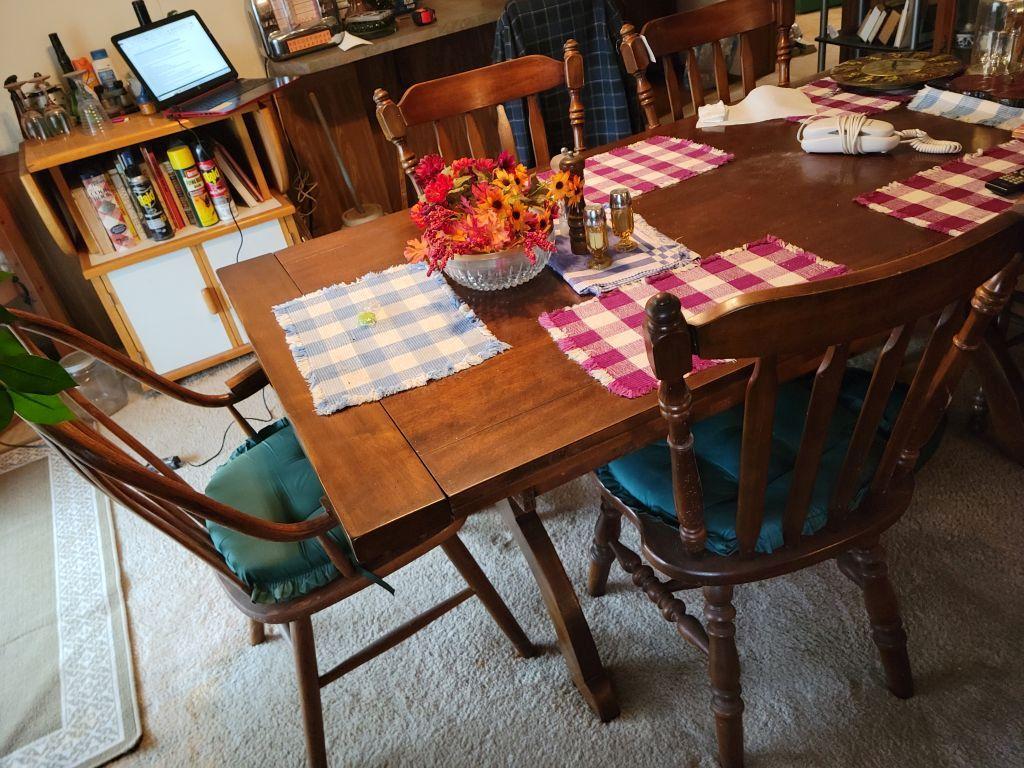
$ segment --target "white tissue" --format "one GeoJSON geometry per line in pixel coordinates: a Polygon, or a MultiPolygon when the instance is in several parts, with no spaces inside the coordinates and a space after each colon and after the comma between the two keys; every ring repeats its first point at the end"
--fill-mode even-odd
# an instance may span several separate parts
{"type": "Polygon", "coordinates": [[[728,106],[720,102],[698,108],[697,128],[717,126],[748,124],[795,116],[806,116],[815,114],[817,109],[808,96],[800,90],[768,85],[763,85],[754,89],[738,104],[728,106]]]}

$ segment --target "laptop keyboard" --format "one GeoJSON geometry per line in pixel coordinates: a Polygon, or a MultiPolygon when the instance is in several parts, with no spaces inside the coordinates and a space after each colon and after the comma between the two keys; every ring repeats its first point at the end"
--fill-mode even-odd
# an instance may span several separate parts
{"type": "Polygon", "coordinates": [[[240,97],[247,92],[263,85],[265,81],[256,79],[243,79],[217,89],[208,94],[197,97],[181,104],[176,108],[190,112],[199,112],[216,107],[224,102],[240,97]]]}

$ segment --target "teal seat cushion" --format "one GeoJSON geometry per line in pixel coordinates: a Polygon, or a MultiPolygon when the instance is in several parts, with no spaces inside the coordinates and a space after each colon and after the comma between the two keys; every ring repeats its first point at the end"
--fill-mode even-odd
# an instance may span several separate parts
{"type": "MultiPolygon", "coordinates": [[[[693,425],[694,447],[703,496],[707,550],[720,555],[734,554],[738,547],[735,527],[743,420],[742,405],[693,425]]],[[[769,554],[783,545],[782,520],[809,403],[813,378],[804,378],[781,386],[777,396],[763,523],[755,551],[769,554]]],[[[663,439],[600,468],[596,473],[606,488],[630,508],[677,525],[672,489],[670,453],[663,439]]],[[[840,471],[870,380],[870,372],[851,367],[845,374],[840,398],[828,431],[803,532],[806,536],[820,530],[826,523],[830,495],[840,471]]],[[[906,395],[906,388],[898,384],[889,400],[859,488],[850,506],[860,503],[906,395]]],[[[938,441],[937,433],[922,457],[930,455],[938,441]]]]}
{"type": "MultiPolygon", "coordinates": [[[[265,427],[235,450],[226,462],[216,470],[206,489],[206,494],[215,500],[258,518],[277,523],[301,522],[324,513],[321,501],[324,491],[311,464],[305,455],[289,422],[283,418],[265,427]]],[[[208,522],[207,527],[216,548],[224,558],[229,568],[250,587],[253,602],[269,603],[287,601],[302,596],[336,578],[339,573],[316,538],[292,543],[268,541],[208,522]]],[[[338,527],[328,535],[348,551],[347,539],[338,527]]]]}

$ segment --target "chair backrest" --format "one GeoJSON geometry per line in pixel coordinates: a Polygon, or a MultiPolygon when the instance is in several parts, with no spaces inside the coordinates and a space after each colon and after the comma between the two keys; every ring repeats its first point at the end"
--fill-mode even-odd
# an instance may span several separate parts
{"type": "Polygon", "coordinates": [[[789,85],[789,64],[791,57],[790,28],[794,21],[794,0],[723,0],[702,7],[651,20],[638,33],[633,25],[625,24],[621,31],[620,52],[627,72],[636,79],[638,97],[647,128],[651,129],[659,124],[653,88],[646,74],[652,60],[646,46],[662,63],[673,121],[682,119],[685,105],[691,99],[695,109],[705,104],[705,94],[695,48],[710,43],[713,52],[715,85],[718,96],[726,105],[731,103],[728,67],[720,41],[738,35],[742,86],[745,96],[756,86],[756,81],[751,32],[770,25],[777,29],[777,75],[779,85],[789,85]],[[681,85],[678,67],[685,67],[689,86],[689,100],[681,85]]]}
{"type": "MultiPolygon", "coordinates": [[[[144,444],[74,388],[63,393],[75,411],[85,417],[52,425],[31,424],[40,437],[67,459],[82,476],[113,499],[128,508],[210,565],[216,572],[247,592],[249,588],[230,570],[212,542],[204,522],[209,521],[268,541],[291,542],[317,538],[336,567],[346,576],[354,574],[352,564],[327,533],[340,524],[332,512],[298,523],[276,523],[256,518],[196,491],[144,444]]],[[[30,354],[42,355],[32,338],[37,334],[70,348],[81,350],[152,389],[193,406],[228,409],[247,435],[254,436],[255,432],[234,405],[259,391],[267,381],[260,370],[253,376],[236,378],[227,382],[229,393],[214,395],[196,392],[153,372],[110,347],[60,322],[11,308],[15,321],[8,326],[30,354]]]]}
{"type": "MultiPolygon", "coordinates": [[[[396,105],[385,90],[379,88],[374,95],[377,117],[385,136],[396,146],[401,167],[417,191],[421,193],[414,172],[419,156],[409,147],[408,128],[421,125],[432,124],[436,152],[450,162],[458,156],[449,118],[462,118],[455,123],[464,147],[468,146],[470,155],[480,157],[492,154],[485,137],[493,131],[494,119],[485,119],[485,114],[492,116],[504,103],[519,99],[526,99],[531,141],[537,168],[548,166],[551,156],[547,141],[538,95],[552,88],[567,87],[570,95],[569,115],[575,150],[584,149],[584,109],[580,94],[584,84],[583,59],[575,40],[565,42],[563,62],[541,55],[532,55],[413,85],[396,105]]],[[[515,154],[515,143],[510,130],[499,114],[496,124],[500,148],[515,154]]]]}
{"type": "Polygon", "coordinates": [[[912,473],[921,449],[935,429],[971,352],[980,344],[987,325],[1005,306],[1021,265],[1020,244],[1024,226],[1014,213],[961,236],[898,261],[825,281],[763,291],[734,298],[686,323],[677,298],[663,292],[648,302],[645,332],[649,359],[660,384],[660,410],[668,422],[676,509],[683,544],[691,552],[703,551],[706,537],[700,486],[690,431],[690,392],[684,376],[691,368],[691,353],[706,359],[755,359],[745,393],[736,530],[740,557],[752,557],[763,524],[780,362],[824,356],[816,373],[783,518],[784,543],[787,547],[800,544],[831,418],[836,408],[847,359],[869,340],[881,348],[846,454],[829,498],[829,526],[833,528],[865,511],[875,509],[891,492],[912,490],[912,473]],[[863,487],[878,428],[914,331],[930,329],[930,336],[865,498],[858,505],[855,494],[863,487]]]}

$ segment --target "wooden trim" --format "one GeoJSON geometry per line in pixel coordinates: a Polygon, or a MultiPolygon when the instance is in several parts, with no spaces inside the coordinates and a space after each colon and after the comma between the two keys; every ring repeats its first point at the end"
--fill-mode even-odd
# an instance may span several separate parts
{"type": "Polygon", "coordinates": [[[96,292],[103,307],[111,321],[126,351],[130,358],[143,365],[150,366],[149,362],[127,316],[117,297],[113,287],[104,275],[90,280],[96,292]]]}
{"type": "Polygon", "coordinates": [[[243,114],[236,114],[231,117],[231,123],[240,142],[249,164],[251,173],[263,198],[270,198],[272,194],[262,167],[243,114]]]}
{"type": "Polygon", "coordinates": [[[50,200],[39,186],[38,181],[32,173],[27,170],[24,160],[24,151],[19,153],[19,177],[23,187],[29,199],[49,233],[60,250],[67,255],[72,256],[77,252],[73,239],[50,200]]]}
{"type": "Polygon", "coordinates": [[[176,381],[220,364],[243,356],[252,352],[251,346],[247,344],[239,346],[218,354],[161,374],[164,378],[176,381]]]}
{"type": "MultiPolygon", "coordinates": [[[[234,231],[235,221],[229,221],[201,229],[157,243],[124,256],[96,265],[92,264],[89,253],[78,253],[84,277],[89,279],[178,250],[192,247],[234,231]]],[[[273,192],[272,197],[279,202],[279,206],[250,215],[241,215],[236,219],[238,226],[244,229],[272,220],[291,216],[295,211],[294,205],[284,197],[273,192]]]]}
{"type": "Polygon", "coordinates": [[[265,151],[270,172],[275,189],[282,194],[286,193],[291,183],[289,167],[283,144],[281,128],[275,110],[267,105],[263,105],[253,113],[253,119],[265,151]]]}
{"type": "Polygon", "coordinates": [[[303,241],[296,221],[294,215],[290,215],[281,218],[282,227],[289,245],[298,245],[303,241]]]}
{"type": "Polygon", "coordinates": [[[58,194],[76,227],[88,251],[98,253],[100,249],[76,204],[72,196],[69,186],[61,168],[56,167],[48,169],[58,194]]]}

